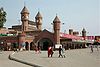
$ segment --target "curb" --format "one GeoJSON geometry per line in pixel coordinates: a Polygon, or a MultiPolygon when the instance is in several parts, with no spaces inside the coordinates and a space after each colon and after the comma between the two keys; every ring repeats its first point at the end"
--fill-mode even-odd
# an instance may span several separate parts
{"type": "Polygon", "coordinates": [[[26,62],[22,60],[17,59],[13,57],[12,56],[16,53],[14,52],[8,56],[9,59],[14,61],[22,63],[30,66],[37,67],[41,67],[43,66],[39,66],[31,63],[26,62]]]}

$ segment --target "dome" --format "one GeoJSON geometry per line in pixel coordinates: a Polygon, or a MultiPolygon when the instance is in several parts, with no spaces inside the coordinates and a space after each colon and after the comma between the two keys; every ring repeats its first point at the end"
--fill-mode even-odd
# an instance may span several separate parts
{"type": "Polygon", "coordinates": [[[26,7],[25,5],[21,12],[21,14],[25,13],[29,13],[28,9],[26,7]]]}

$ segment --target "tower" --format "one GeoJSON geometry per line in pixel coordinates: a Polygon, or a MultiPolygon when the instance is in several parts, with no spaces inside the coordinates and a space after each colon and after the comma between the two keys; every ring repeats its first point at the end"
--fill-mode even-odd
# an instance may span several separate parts
{"type": "Polygon", "coordinates": [[[82,33],[82,37],[84,38],[85,41],[86,37],[86,31],[83,27],[82,33]]]}
{"type": "Polygon", "coordinates": [[[29,12],[27,8],[26,7],[25,5],[21,12],[21,16],[22,26],[22,31],[27,31],[28,30],[28,26],[29,16],[29,12]]]}
{"type": "Polygon", "coordinates": [[[35,18],[36,24],[38,30],[42,30],[42,17],[40,13],[41,12],[38,12],[35,18]]]}
{"type": "Polygon", "coordinates": [[[55,44],[60,44],[60,23],[61,23],[58,17],[59,16],[56,16],[53,22],[54,34],[55,44]]]}
{"type": "Polygon", "coordinates": [[[72,35],[73,35],[73,29],[69,29],[69,34],[72,35]]]}
{"type": "Polygon", "coordinates": [[[86,31],[83,27],[82,34],[82,36],[85,37],[86,35],[86,31]]]}

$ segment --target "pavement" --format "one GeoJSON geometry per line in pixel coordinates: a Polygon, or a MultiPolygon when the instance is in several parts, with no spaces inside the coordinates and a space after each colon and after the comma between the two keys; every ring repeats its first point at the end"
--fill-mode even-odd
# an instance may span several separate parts
{"type": "Polygon", "coordinates": [[[9,54],[12,54],[14,52],[12,51],[3,51],[1,52],[0,50],[0,67],[32,67],[28,65],[27,65],[14,61],[8,59],[9,54]]]}
{"type": "MultiPolygon", "coordinates": [[[[22,63],[26,64],[25,63],[30,66],[33,67],[100,67],[100,47],[98,52],[96,48],[94,48],[94,52],[92,53],[90,49],[91,48],[87,48],[85,49],[80,49],[66,50],[65,55],[66,53],[66,58],[58,58],[58,51],[54,51],[54,53],[53,57],[49,57],[48,59],[47,55],[47,51],[41,51],[41,53],[37,53],[33,51],[27,51],[15,52],[12,56],[11,54],[11,58],[16,59],[18,60],[16,61],[21,61],[21,63],[22,63]]],[[[15,61],[12,61],[12,63],[14,63],[16,65],[15,61]]],[[[22,66],[20,67],[24,67],[26,66],[22,66]]],[[[12,66],[7,65],[10,67],[12,66]]],[[[1,64],[1,59],[0,62],[1,64]]],[[[9,61],[11,61],[10,59],[9,61]]],[[[0,67],[2,67],[1,65],[0,67]]]]}

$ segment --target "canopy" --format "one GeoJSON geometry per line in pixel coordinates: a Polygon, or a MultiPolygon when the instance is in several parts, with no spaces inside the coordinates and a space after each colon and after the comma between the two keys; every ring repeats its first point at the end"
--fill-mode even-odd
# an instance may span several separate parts
{"type": "Polygon", "coordinates": [[[60,37],[63,38],[67,38],[77,40],[84,40],[84,38],[80,36],[76,36],[63,33],[60,33],[60,37]]]}

